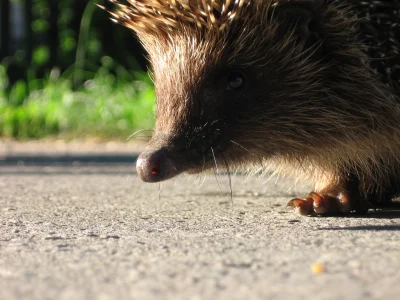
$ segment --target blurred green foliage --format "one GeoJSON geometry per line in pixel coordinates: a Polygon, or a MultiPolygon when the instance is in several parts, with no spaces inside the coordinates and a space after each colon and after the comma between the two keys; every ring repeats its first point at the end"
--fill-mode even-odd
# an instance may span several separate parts
{"type": "Polygon", "coordinates": [[[45,78],[41,79],[33,78],[27,81],[19,80],[6,92],[7,82],[5,68],[0,66],[0,136],[11,137],[23,139],[32,138],[42,138],[48,136],[60,135],[65,138],[96,136],[104,138],[126,138],[135,130],[139,128],[152,128],[154,121],[153,113],[154,99],[154,90],[151,82],[146,73],[135,73],[120,66],[116,67],[116,75],[109,72],[114,63],[110,57],[103,57],[104,64],[79,88],[75,90],[72,88],[73,82],[70,78],[62,76],[55,70],[45,78]]]}
{"type": "MultiPolygon", "coordinates": [[[[125,139],[133,132],[139,129],[152,128],[154,123],[154,89],[151,81],[138,60],[141,49],[136,51],[137,43],[126,29],[114,26],[115,34],[105,33],[101,30],[110,30],[112,25],[106,13],[95,6],[93,1],[63,0],[57,1],[55,21],[49,0],[39,0],[25,1],[19,0],[20,5],[31,1],[30,15],[32,32],[28,33],[29,42],[6,57],[1,57],[0,72],[0,136],[22,139],[42,138],[48,136],[60,136],[65,138],[86,137],[120,138],[125,139]],[[117,47],[115,41],[127,45],[127,38],[132,39],[131,48],[127,46],[117,47]],[[77,14],[74,10],[77,6],[83,9],[77,14]],[[134,51],[129,52],[133,46],[134,51]]],[[[95,3],[105,2],[99,0],[95,3]]]]}

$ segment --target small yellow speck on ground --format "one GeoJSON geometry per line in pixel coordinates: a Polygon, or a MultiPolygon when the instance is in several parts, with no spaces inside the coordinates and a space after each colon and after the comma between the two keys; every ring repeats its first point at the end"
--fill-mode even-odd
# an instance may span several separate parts
{"type": "Polygon", "coordinates": [[[322,264],[318,263],[314,263],[311,267],[311,270],[313,274],[319,274],[324,272],[325,270],[324,266],[322,264]]]}

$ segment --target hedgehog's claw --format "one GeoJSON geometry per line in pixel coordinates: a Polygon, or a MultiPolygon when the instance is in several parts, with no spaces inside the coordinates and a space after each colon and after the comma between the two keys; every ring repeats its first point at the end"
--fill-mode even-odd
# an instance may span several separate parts
{"type": "Polygon", "coordinates": [[[287,205],[288,206],[294,207],[296,211],[298,214],[306,216],[311,215],[314,213],[313,206],[313,200],[310,198],[308,197],[304,199],[296,198],[291,200],[287,205]]]}
{"type": "Polygon", "coordinates": [[[321,194],[314,192],[312,192],[304,199],[297,198],[289,201],[288,206],[294,207],[300,215],[311,215],[315,214],[320,215],[332,215],[347,214],[351,212],[350,198],[347,192],[341,192],[336,195],[328,194],[321,194]]]}

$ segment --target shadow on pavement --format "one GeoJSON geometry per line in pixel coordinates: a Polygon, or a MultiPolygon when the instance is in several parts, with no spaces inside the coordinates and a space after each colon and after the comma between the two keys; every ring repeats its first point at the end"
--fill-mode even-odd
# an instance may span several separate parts
{"type": "Polygon", "coordinates": [[[135,154],[130,155],[124,154],[77,154],[55,155],[47,155],[41,154],[39,155],[20,155],[0,156],[0,175],[62,175],[75,174],[86,175],[101,174],[105,175],[132,174],[136,173],[134,167],[138,156],[135,154]]]}
{"type": "Polygon", "coordinates": [[[14,155],[10,156],[0,157],[0,166],[11,166],[16,165],[35,166],[58,165],[86,164],[98,163],[105,164],[117,164],[134,163],[138,157],[137,155],[115,154],[109,154],[105,155],[99,154],[89,154],[87,155],[82,154],[78,155],[14,155]]]}
{"type": "MultiPolygon", "coordinates": [[[[334,231],[348,230],[357,231],[400,231],[400,225],[372,225],[370,226],[357,226],[341,227],[323,228],[319,228],[319,230],[334,231]]],[[[400,213],[398,217],[400,218],[400,213]]]]}
{"type": "Polygon", "coordinates": [[[134,166],[129,169],[127,168],[115,170],[111,170],[109,166],[108,167],[106,167],[110,170],[101,170],[97,169],[94,171],[83,171],[79,169],[63,170],[23,170],[4,170],[0,168],[0,176],[39,176],[51,176],[74,175],[130,175],[135,176],[136,172],[134,166]]]}

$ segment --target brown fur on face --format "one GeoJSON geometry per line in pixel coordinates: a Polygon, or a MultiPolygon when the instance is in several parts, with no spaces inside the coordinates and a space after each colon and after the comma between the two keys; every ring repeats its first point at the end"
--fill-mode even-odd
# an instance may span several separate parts
{"type": "Polygon", "coordinates": [[[293,4],[286,1],[260,0],[202,0],[192,1],[130,0],[128,5],[119,5],[119,9],[113,13],[114,20],[134,30],[149,54],[157,95],[157,113],[156,132],[150,144],[150,149],[165,148],[180,171],[198,172],[214,166],[216,160],[235,166],[274,166],[275,170],[311,178],[318,185],[317,190],[351,175],[357,177],[364,192],[388,189],[388,184],[397,185],[398,170],[400,153],[399,108],[399,92],[386,87],[369,68],[369,58],[364,55],[364,46],[357,38],[357,20],[343,1],[299,1],[293,4]],[[245,77],[245,87],[238,91],[226,91],[227,78],[233,73],[239,73],[245,77]]]}

